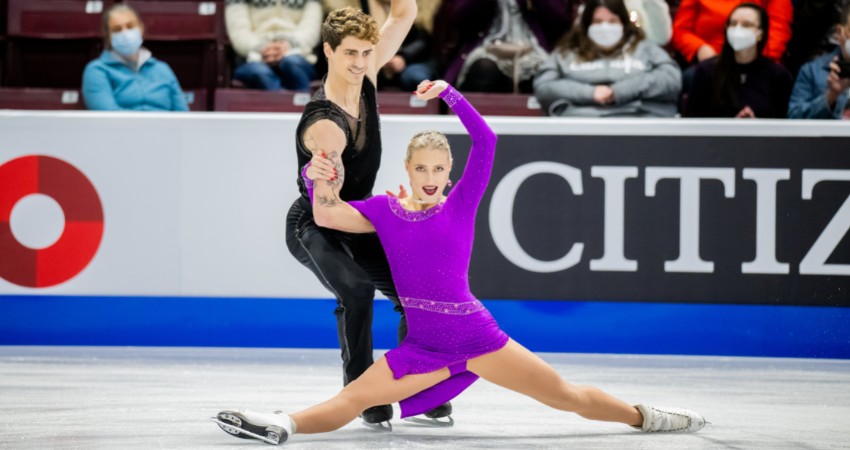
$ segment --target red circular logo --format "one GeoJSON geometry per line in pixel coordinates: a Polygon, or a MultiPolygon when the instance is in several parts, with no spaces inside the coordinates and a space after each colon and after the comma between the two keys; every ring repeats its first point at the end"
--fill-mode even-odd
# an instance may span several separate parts
{"type": "Polygon", "coordinates": [[[103,234],[104,224],[102,205],[95,188],[85,175],[69,163],[53,157],[33,155],[17,158],[0,166],[0,276],[7,281],[25,287],[42,288],[60,284],[79,274],[89,263],[97,252],[103,234]],[[64,228],[58,240],[47,248],[35,249],[22,245],[13,234],[11,223],[12,210],[20,200],[32,194],[46,195],[56,201],[61,208],[65,218],[64,228]]]}

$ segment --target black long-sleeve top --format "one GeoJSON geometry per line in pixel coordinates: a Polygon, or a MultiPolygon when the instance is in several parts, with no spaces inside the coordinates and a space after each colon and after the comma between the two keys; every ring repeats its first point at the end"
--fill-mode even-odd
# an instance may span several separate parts
{"type": "Polygon", "coordinates": [[[731,118],[736,116],[744,107],[749,106],[757,118],[786,118],[787,111],[794,80],[790,72],[781,65],[761,57],[748,64],[738,64],[742,79],[738,95],[738,104],[733,105],[721,103],[715,91],[714,84],[715,69],[717,61],[716,57],[700,63],[696,68],[689,92],[683,117],[700,117],[731,118]]]}

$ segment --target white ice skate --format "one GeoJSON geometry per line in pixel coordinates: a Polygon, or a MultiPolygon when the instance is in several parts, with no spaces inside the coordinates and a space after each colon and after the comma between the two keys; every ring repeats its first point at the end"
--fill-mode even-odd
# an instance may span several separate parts
{"type": "Polygon", "coordinates": [[[218,424],[222,430],[238,438],[259,440],[272,445],[278,445],[284,443],[292,433],[289,416],[278,412],[273,414],[242,410],[229,410],[220,412],[216,417],[211,417],[210,420],[218,424]]]}
{"type": "Polygon", "coordinates": [[[647,433],[692,433],[698,431],[704,427],[706,422],[704,418],[696,412],[682,408],[656,407],[648,406],[641,404],[636,406],[645,418],[642,427],[632,427],[647,433]]]}

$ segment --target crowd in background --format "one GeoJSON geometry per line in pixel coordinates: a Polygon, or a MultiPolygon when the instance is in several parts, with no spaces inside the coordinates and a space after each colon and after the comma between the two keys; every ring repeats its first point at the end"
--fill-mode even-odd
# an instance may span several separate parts
{"type": "MultiPolygon", "coordinates": [[[[417,0],[418,15],[398,54],[379,71],[379,88],[411,91],[422,79],[444,79],[464,92],[535,94],[545,115],[568,117],[688,117],[850,119],[848,92],[850,85],[850,0],[680,0],[673,16],[665,0],[587,0],[576,8],[567,0],[452,0],[449,8],[441,8],[441,0],[417,0]]],[[[389,16],[390,0],[226,0],[225,19],[227,33],[234,50],[233,84],[247,89],[308,91],[327,70],[321,50],[320,28],[328,11],[343,7],[357,7],[371,14],[381,27],[389,16]]],[[[103,14],[104,54],[87,65],[83,78],[83,95],[90,110],[188,110],[179,85],[171,69],[144,47],[144,18],[120,3],[103,14]]]]}

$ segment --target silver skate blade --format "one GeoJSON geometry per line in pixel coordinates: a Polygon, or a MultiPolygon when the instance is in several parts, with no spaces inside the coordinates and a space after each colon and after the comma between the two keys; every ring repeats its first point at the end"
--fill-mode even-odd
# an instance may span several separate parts
{"type": "Polygon", "coordinates": [[[442,421],[436,418],[431,418],[407,417],[402,420],[422,425],[437,427],[450,427],[454,426],[454,421],[451,416],[447,416],[448,421],[442,421]]]}
{"type": "Polygon", "coordinates": [[[241,433],[257,439],[261,440],[269,444],[275,445],[279,445],[279,440],[274,440],[248,431],[234,426],[230,424],[221,421],[216,417],[210,417],[210,420],[216,423],[231,434],[241,433]]]}
{"type": "Polygon", "coordinates": [[[374,430],[384,432],[392,432],[392,425],[389,421],[385,422],[375,423],[369,423],[363,420],[362,424],[367,427],[374,430]],[[382,425],[386,422],[386,426],[382,425]]]}

